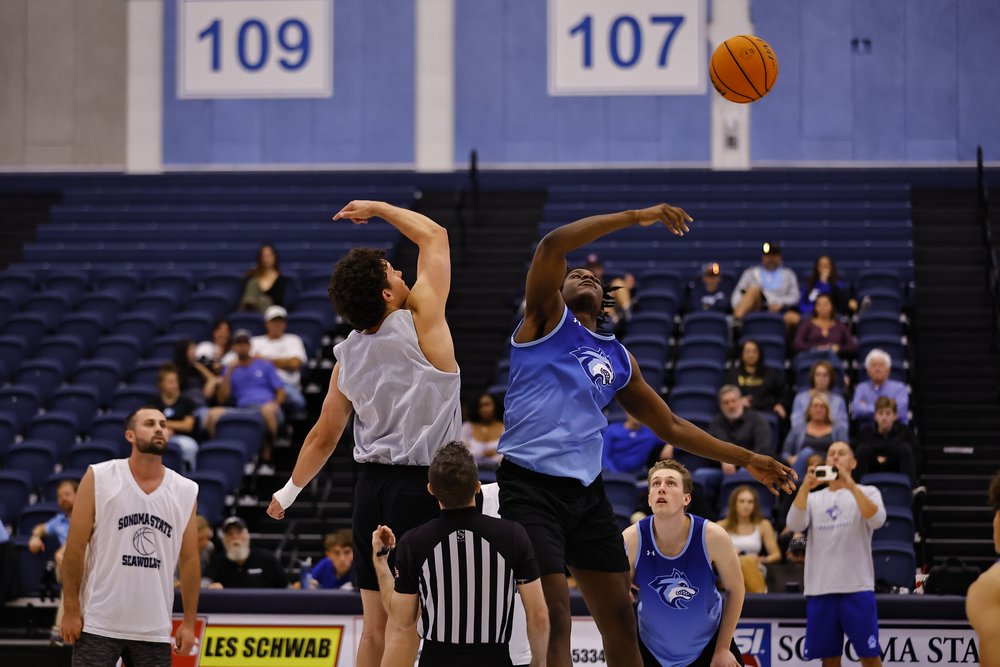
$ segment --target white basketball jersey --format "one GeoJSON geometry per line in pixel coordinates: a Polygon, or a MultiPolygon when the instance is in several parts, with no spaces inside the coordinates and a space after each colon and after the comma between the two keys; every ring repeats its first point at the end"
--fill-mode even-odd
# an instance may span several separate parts
{"type": "Polygon", "coordinates": [[[196,503],[198,488],[196,483],[167,468],[159,488],[148,494],[142,491],[130,471],[128,459],[119,459],[93,465],[95,493],[95,524],[87,552],[81,598],[84,632],[111,638],[152,642],[170,642],[174,596],[174,575],[184,533],[196,503]]]}
{"type": "MultiPolygon", "coordinates": [[[[532,656],[527,636],[526,623],[526,614],[519,594],[515,599],[515,605],[513,617],[511,637],[509,643],[509,650],[513,665],[526,665],[531,662],[532,656]]],[[[483,500],[482,514],[500,519],[499,506],[499,486],[496,482],[481,485],[483,500]]]]}

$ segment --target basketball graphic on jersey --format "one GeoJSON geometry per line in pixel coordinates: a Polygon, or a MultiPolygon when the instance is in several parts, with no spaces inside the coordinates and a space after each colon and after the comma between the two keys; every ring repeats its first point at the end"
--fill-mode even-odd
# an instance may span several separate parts
{"type": "Polygon", "coordinates": [[[599,387],[603,385],[607,386],[613,383],[615,376],[611,359],[602,351],[598,349],[588,348],[579,348],[571,352],[579,362],[584,370],[595,384],[599,387]]]}
{"type": "Polygon", "coordinates": [[[661,575],[651,580],[649,586],[655,590],[663,602],[670,607],[677,609],[687,609],[685,602],[690,602],[698,593],[698,589],[690,585],[687,576],[675,568],[670,575],[661,575]]]}
{"type": "Polygon", "coordinates": [[[149,527],[140,527],[133,536],[132,542],[136,552],[143,556],[151,556],[155,554],[155,545],[153,529],[149,527]]]}

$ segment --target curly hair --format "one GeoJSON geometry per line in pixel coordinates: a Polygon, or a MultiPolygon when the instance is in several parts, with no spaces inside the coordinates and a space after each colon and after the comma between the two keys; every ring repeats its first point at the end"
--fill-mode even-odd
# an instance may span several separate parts
{"type": "Polygon", "coordinates": [[[351,327],[357,330],[365,330],[377,325],[385,314],[386,306],[381,291],[389,287],[386,275],[386,257],[384,251],[370,248],[354,248],[336,264],[330,280],[328,292],[335,309],[351,327]]]}

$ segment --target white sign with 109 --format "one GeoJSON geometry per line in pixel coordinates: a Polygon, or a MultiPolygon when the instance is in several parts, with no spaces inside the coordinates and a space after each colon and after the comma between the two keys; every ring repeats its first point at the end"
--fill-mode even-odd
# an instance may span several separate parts
{"type": "Polygon", "coordinates": [[[705,3],[701,0],[548,0],[548,87],[550,95],[637,95],[702,94],[706,91],[707,47],[705,3]]]}
{"type": "Polygon", "coordinates": [[[203,98],[328,97],[332,95],[333,51],[333,0],[178,0],[178,55],[177,60],[178,98],[203,98]]]}

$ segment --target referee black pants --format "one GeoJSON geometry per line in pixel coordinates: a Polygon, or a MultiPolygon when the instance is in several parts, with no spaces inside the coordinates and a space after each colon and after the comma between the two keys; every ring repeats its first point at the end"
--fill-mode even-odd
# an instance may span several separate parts
{"type": "Polygon", "coordinates": [[[418,667],[512,667],[508,644],[455,644],[431,641],[425,639],[423,643],[418,667]]]}

